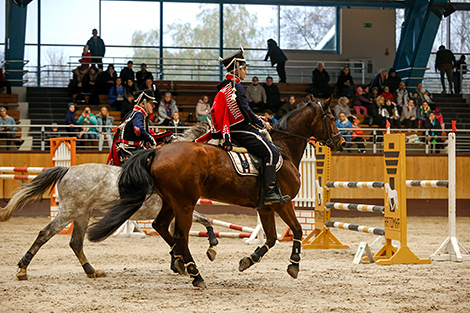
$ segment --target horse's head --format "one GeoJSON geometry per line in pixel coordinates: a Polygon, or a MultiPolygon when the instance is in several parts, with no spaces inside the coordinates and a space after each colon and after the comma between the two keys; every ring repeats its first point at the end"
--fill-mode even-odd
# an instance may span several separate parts
{"type": "Polygon", "coordinates": [[[335,122],[335,118],[330,109],[330,104],[332,96],[323,102],[309,102],[315,109],[317,113],[315,115],[311,125],[313,131],[313,135],[316,139],[318,141],[324,144],[334,151],[342,151],[345,141],[338,129],[335,122]]]}

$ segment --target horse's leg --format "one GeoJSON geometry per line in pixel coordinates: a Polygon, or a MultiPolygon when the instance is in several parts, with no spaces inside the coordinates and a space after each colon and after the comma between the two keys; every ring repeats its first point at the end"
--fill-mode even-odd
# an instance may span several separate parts
{"type": "Polygon", "coordinates": [[[193,221],[197,222],[205,226],[207,230],[207,233],[209,237],[209,242],[210,246],[206,252],[206,254],[209,259],[209,260],[214,261],[215,258],[217,253],[216,248],[218,241],[216,237],[214,232],[213,227],[211,220],[202,214],[196,211],[193,211],[193,221]]]}
{"type": "Polygon", "coordinates": [[[289,261],[292,263],[288,267],[287,271],[291,277],[296,278],[298,277],[301,249],[302,241],[302,230],[301,226],[296,217],[290,200],[287,204],[274,206],[273,208],[275,211],[281,218],[291,229],[294,235],[292,251],[289,261]]]}
{"type": "Polygon", "coordinates": [[[19,270],[16,277],[20,280],[27,280],[27,268],[35,255],[41,247],[55,235],[59,232],[64,229],[66,225],[70,223],[72,220],[71,218],[65,217],[59,212],[55,219],[50,223],[46,227],[40,231],[36,239],[32,245],[21,259],[18,264],[19,270]]]}
{"type": "Polygon", "coordinates": [[[266,235],[267,239],[264,245],[256,249],[255,252],[248,257],[245,257],[240,260],[239,266],[239,270],[243,271],[247,269],[254,264],[260,262],[261,258],[267,253],[269,249],[275,245],[277,238],[277,234],[275,224],[274,211],[269,207],[265,207],[258,210],[258,211],[264,231],[266,235]]]}
{"type": "Polygon", "coordinates": [[[189,232],[192,222],[192,210],[183,207],[178,211],[174,210],[176,218],[175,230],[174,237],[176,245],[181,252],[182,250],[182,254],[186,269],[190,277],[193,278],[192,284],[196,287],[202,288],[206,288],[205,283],[198,269],[190,252],[188,245],[189,236],[189,232]]]}
{"type": "Polygon", "coordinates": [[[90,213],[83,215],[77,219],[74,219],[73,223],[73,230],[72,235],[70,241],[70,246],[74,252],[88,277],[91,278],[102,277],[106,276],[105,272],[101,270],[96,270],[89,264],[87,259],[83,251],[83,244],[84,238],[90,217],[90,213]]]}

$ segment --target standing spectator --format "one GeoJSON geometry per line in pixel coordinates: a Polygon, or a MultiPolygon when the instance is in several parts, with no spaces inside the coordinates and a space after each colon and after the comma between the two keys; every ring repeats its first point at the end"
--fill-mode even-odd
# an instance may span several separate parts
{"type": "Polygon", "coordinates": [[[196,117],[198,122],[207,121],[211,120],[211,116],[210,112],[211,108],[211,105],[209,101],[209,97],[205,95],[198,102],[196,106],[196,117]]]}
{"type": "Polygon", "coordinates": [[[290,96],[288,102],[282,105],[281,107],[276,114],[276,119],[279,119],[283,117],[283,116],[297,108],[296,99],[294,95],[290,96]]]}
{"type": "Polygon", "coordinates": [[[372,91],[375,86],[378,90],[378,92],[380,95],[383,91],[388,82],[388,74],[386,69],[381,69],[373,78],[370,84],[370,89],[371,87],[372,91]]]}
{"type": "Polygon", "coordinates": [[[362,137],[363,133],[363,131],[359,125],[360,121],[357,119],[355,119],[353,124],[352,127],[353,129],[351,138],[352,140],[350,141],[357,143],[359,153],[364,153],[366,152],[364,142],[364,138],[362,137]]]}
{"type": "Polygon", "coordinates": [[[88,41],[86,45],[89,47],[91,56],[92,56],[92,64],[97,64],[100,69],[104,69],[103,68],[102,58],[104,57],[106,48],[105,47],[104,41],[98,36],[98,32],[96,28],[92,30],[92,35],[93,35],[88,41]]]}
{"type": "Polygon", "coordinates": [[[420,121],[418,121],[419,128],[422,128],[424,124],[424,122],[428,119],[430,114],[432,111],[427,102],[423,102],[421,106],[419,106],[417,110],[417,114],[418,118],[420,121]]]}
{"type": "MultiPolygon", "coordinates": [[[[16,136],[15,132],[17,131],[16,123],[14,119],[7,114],[7,111],[5,107],[0,107],[0,138],[7,138],[6,142],[7,146],[10,146],[12,141],[13,141],[16,146],[19,147],[25,141],[21,140],[15,140],[16,136]]],[[[9,150],[9,147],[6,148],[9,150]]]]}
{"type": "Polygon", "coordinates": [[[406,88],[406,86],[404,82],[400,82],[399,87],[396,91],[396,103],[399,110],[401,114],[401,112],[408,102],[409,100],[409,94],[406,88]]]}
{"type": "Polygon", "coordinates": [[[125,67],[121,70],[120,75],[121,78],[124,84],[125,83],[129,80],[127,79],[133,79],[131,80],[135,81],[135,74],[132,68],[133,68],[133,61],[129,60],[127,63],[127,67],[125,67]]]}
{"type": "Polygon", "coordinates": [[[77,125],[75,110],[75,106],[74,103],[69,103],[68,105],[68,109],[65,114],[65,119],[66,123],[69,127],[65,130],[68,132],[76,132],[75,125],[77,125]]]}
{"type": "Polygon", "coordinates": [[[444,45],[441,45],[436,55],[435,66],[436,73],[439,69],[440,74],[442,89],[442,94],[446,94],[445,76],[446,74],[449,85],[449,89],[452,95],[454,91],[453,86],[453,69],[456,62],[454,54],[450,50],[446,49],[444,45]]]}
{"type": "Polygon", "coordinates": [[[351,109],[349,105],[349,99],[346,97],[340,97],[337,104],[334,108],[335,108],[335,115],[338,120],[341,113],[344,113],[345,115],[350,121],[355,119],[355,118],[351,113],[351,109]]]}
{"type": "Polygon", "coordinates": [[[330,77],[328,73],[324,68],[322,63],[318,63],[317,67],[312,73],[312,85],[310,89],[311,93],[316,97],[328,98],[331,94],[331,89],[329,85],[330,77]]]}
{"type": "Polygon", "coordinates": [[[87,68],[89,68],[90,65],[92,60],[88,45],[85,45],[82,53],[82,57],[79,61],[81,64],[87,68]]]}
{"type": "Polygon", "coordinates": [[[0,88],[6,88],[6,92],[7,94],[11,94],[11,86],[10,82],[6,81],[4,75],[3,70],[4,69],[0,68],[0,88]]]}
{"type": "Polygon", "coordinates": [[[388,86],[384,86],[384,87],[383,91],[384,90],[381,94],[381,96],[382,96],[386,99],[391,99],[393,103],[395,100],[393,95],[390,91],[390,88],[388,86]]]}
{"type": "MultiPolygon", "coordinates": [[[[124,97],[125,88],[122,84],[122,78],[118,77],[114,86],[110,88],[109,95],[109,103],[120,111],[121,111],[122,107],[123,107],[124,97]]],[[[120,117],[124,118],[124,115],[120,117]]]]}
{"type": "MultiPolygon", "coordinates": [[[[345,139],[346,143],[346,147],[350,147],[351,145],[351,137],[352,131],[350,130],[345,130],[345,128],[352,128],[352,126],[351,122],[347,119],[345,113],[341,112],[338,117],[338,118],[335,122],[338,129],[344,139],[345,139]]],[[[349,149],[348,152],[352,152],[349,149]]]]}
{"type": "Polygon", "coordinates": [[[460,59],[455,63],[455,72],[453,73],[453,77],[454,89],[456,94],[460,94],[461,92],[461,80],[463,75],[467,73],[467,68],[465,60],[466,59],[465,55],[461,55],[460,59]]]}
{"type": "Polygon", "coordinates": [[[267,98],[265,88],[262,87],[259,83],[258,77],[254,76],[252,80],[252,84],[246,88],[246,95],[250,106],[255,113],[259,113],[264,111],[265,104],[267,103],[267,98]]]}
{"type": "Polygon", "coordinates": [[[266,79],[266,83],[262,86],[264,89],[266,94],[267,100],[264,109],[269,109],[275,113],[276,113],[282,104],[282,102],[280,92],[278,86],[273,83],[273,78],[269,76],[266,79]]]}
{"type": "Polygon", "coordinates": [[[107,127],[103,127],[98,129],[99,133],[99,151],[102,151],[105,137],[107,140],[108,144],[111,150],[113,143],[113,139],[111,127],[113,126],[114,118],[115,117],[110,116],[108,110],[109,109],[105,106],[100,107],[100,112],[99,114],[95,116],[97,123],[98,126],[109,126],[107,127]]]}
{"type": "Polygon", "coordinates": [[[106,71],[102,73],[100,81],[101,81],[101,94],[108,94],[110,90],[115,84],[117,77],[117,72],[115,71],[114,64],[109,64],[107,69],[106,71]]]}
{"type": "Polygon", "coordinates": [[[431,138],[430,139],[431,143],[435,143],[436,145],[436,150],[438,154],[442,146],[443,139],[441,138],[442,130],[440,122],[435,118],[435,114],[432,112],[430,112],[429,117],[425,120],[424,124],[424,128],[430,130],[429,134],[431,138]]]}
{"type": "Polygon", "coordinates": [[[145,84],[147,79],[151,79],[153,83],[154,78],[151,72],[147,71],[147,65],[144,63],[142,63],[140,67],[142,69],[136,73],[136,78],[137,86],[140,90],[145,89],[145,84]]]}
{"type": "Polygon", "coordinates": [[[83,91],[91,94],[89,100],[89,104],[94,105],[99,105],[99,87],[98,89],[99,82],[99,78],[101,74],[102,70],[98,68],[97,69],[94,65],[90,67],[88,71],[85,75],[82,82],[83,86],[83,91]]]}
{"type": "Polygon", "coordinates": [[[394,104],[390,98],[386,98],[385,103],[384,109],[387,111],[388,115],[387,119],[389,122],[392,128],[400,128],[400,116],[398,112],[398,110],[395,103],[394,104]]]}
{"type": "Polygon", "coordinates": [[[339,76],[336,84],[338,93],[341,96],[346,96],[349,98],[353,98],[354,94],[354,84],[353,79],[350,73],[350,70],[348,66],[345,66],[341,72],[339,76]]]}
{"type": "Polygon", "coordinates": [[[83,125],[83,126],[79,134],[78,138],[88,140],[93,139],[97,139],[97,132],[95,127],[92,126],[97,125],[97,121],[96,118],[89,107],[85,107],[85,108],[77,122],[78,125],[83,125]]]}
{"type": "Polygon", "coordinates": [[[396,92],[399,87],[400,83],[402,82],[401,78],[397,75],[396,71],[394,68],[390,68],[388,74],[387,86],[388,86],[390,91],[393,95],[396,100],[396,96],[397,98],[396,92]]]}
{"type": "Polygon", "coordinates": [[[372,104],[372,101],[364,97],[364,93],[362,88],[358,86],[357,91],[353,104],[353,108],[355,109],[356,114],[360,114],[367,115],[368,110],[372,104]]]}
{"type": "Polygon", "coordinates": [[[401,123],[405,125],[406,128],[412,128],[416,129],[419,127],[418,122],[417,113],[417,109],[415,105],[414,100],[410,99],[407,103],[403,108],[402,110],[402,114],[400,119],[401,123]]]}
{"type": "Polygon", "coordinates": [[[175,129],[175,134],[182,134],[183,132],[183,130],[178,128],[178,127],[183,126],[185,126],[185,123],[181,120],[180,119],[179,112],[174,112],[168,126],[174,127],[175,129]]]}
{"type": "Polygon", "coordinates": [[[421,82],[419,83],[418,83],[416,88],[414,92],[416,92],[418,97],[419,98],[421,103],[426,102],[430,105],[431,109],[434,109],[435,107],[435,106],[431,98],[431,94],[428,92],[426,90],[423,86],[421,82]]]}
{"type": "Polygon", "coordinates": [[[162,124],[166,126],[169,126],[173,118],[173,114],[176,112],[179,112],[178,108],[177,108],[175,100],[172,99],[172,94],[168,92],[164,94],[164,99],[160,101],[160,104],[158,108],[158,124],[162,124]]]}
{"type": "Polygon", "coordinates": [[[265,57],[264,61],[267,61],[269,57],[270,58],[272,66],[277,65],[276,69],[280,79],[279,83],[286,83],[286,79],[285,62],[288,60],[286,56],[282,50],[278,47],[277,43],[273,39],[269,39],[267,42],[268,46],[268,51],[265,57]]]}

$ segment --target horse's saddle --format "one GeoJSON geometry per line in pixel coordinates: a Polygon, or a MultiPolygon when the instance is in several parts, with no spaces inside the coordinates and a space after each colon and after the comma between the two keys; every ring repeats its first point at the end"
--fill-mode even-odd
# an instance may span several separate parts
{"type": "MultiPolygon", "coordinates": [[[[258,176],[262,166],[262,162],[260,158],[255,156],[248,153],[242,153],[231,151],[227,151],[228,154],[236,171],[239,175],[246,176],[258,176]]],[[[283,162],[282,156],[280,155],[278,163],[276,165],[276,172],[280,170],[282,166],[283,162]]]]}

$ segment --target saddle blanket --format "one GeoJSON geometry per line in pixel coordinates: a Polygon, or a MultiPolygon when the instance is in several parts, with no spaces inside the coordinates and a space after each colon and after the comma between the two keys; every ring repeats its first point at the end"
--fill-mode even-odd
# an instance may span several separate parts
{"type": "MultiPolygon", "coordinates": [[[[261,161],[257,158],[253,156],[248,153],[240,153],[231,151],[227,151],[228,155],[229,155],[233,165],[238,174],[244,176],[259,176],[259,171],[258,169],[261,165],[261,161]]],[[[282,156],[280,154],[278,163],[276,165],[276,172],[280,170],[282,166],[283,162],[282,156]]]]}

